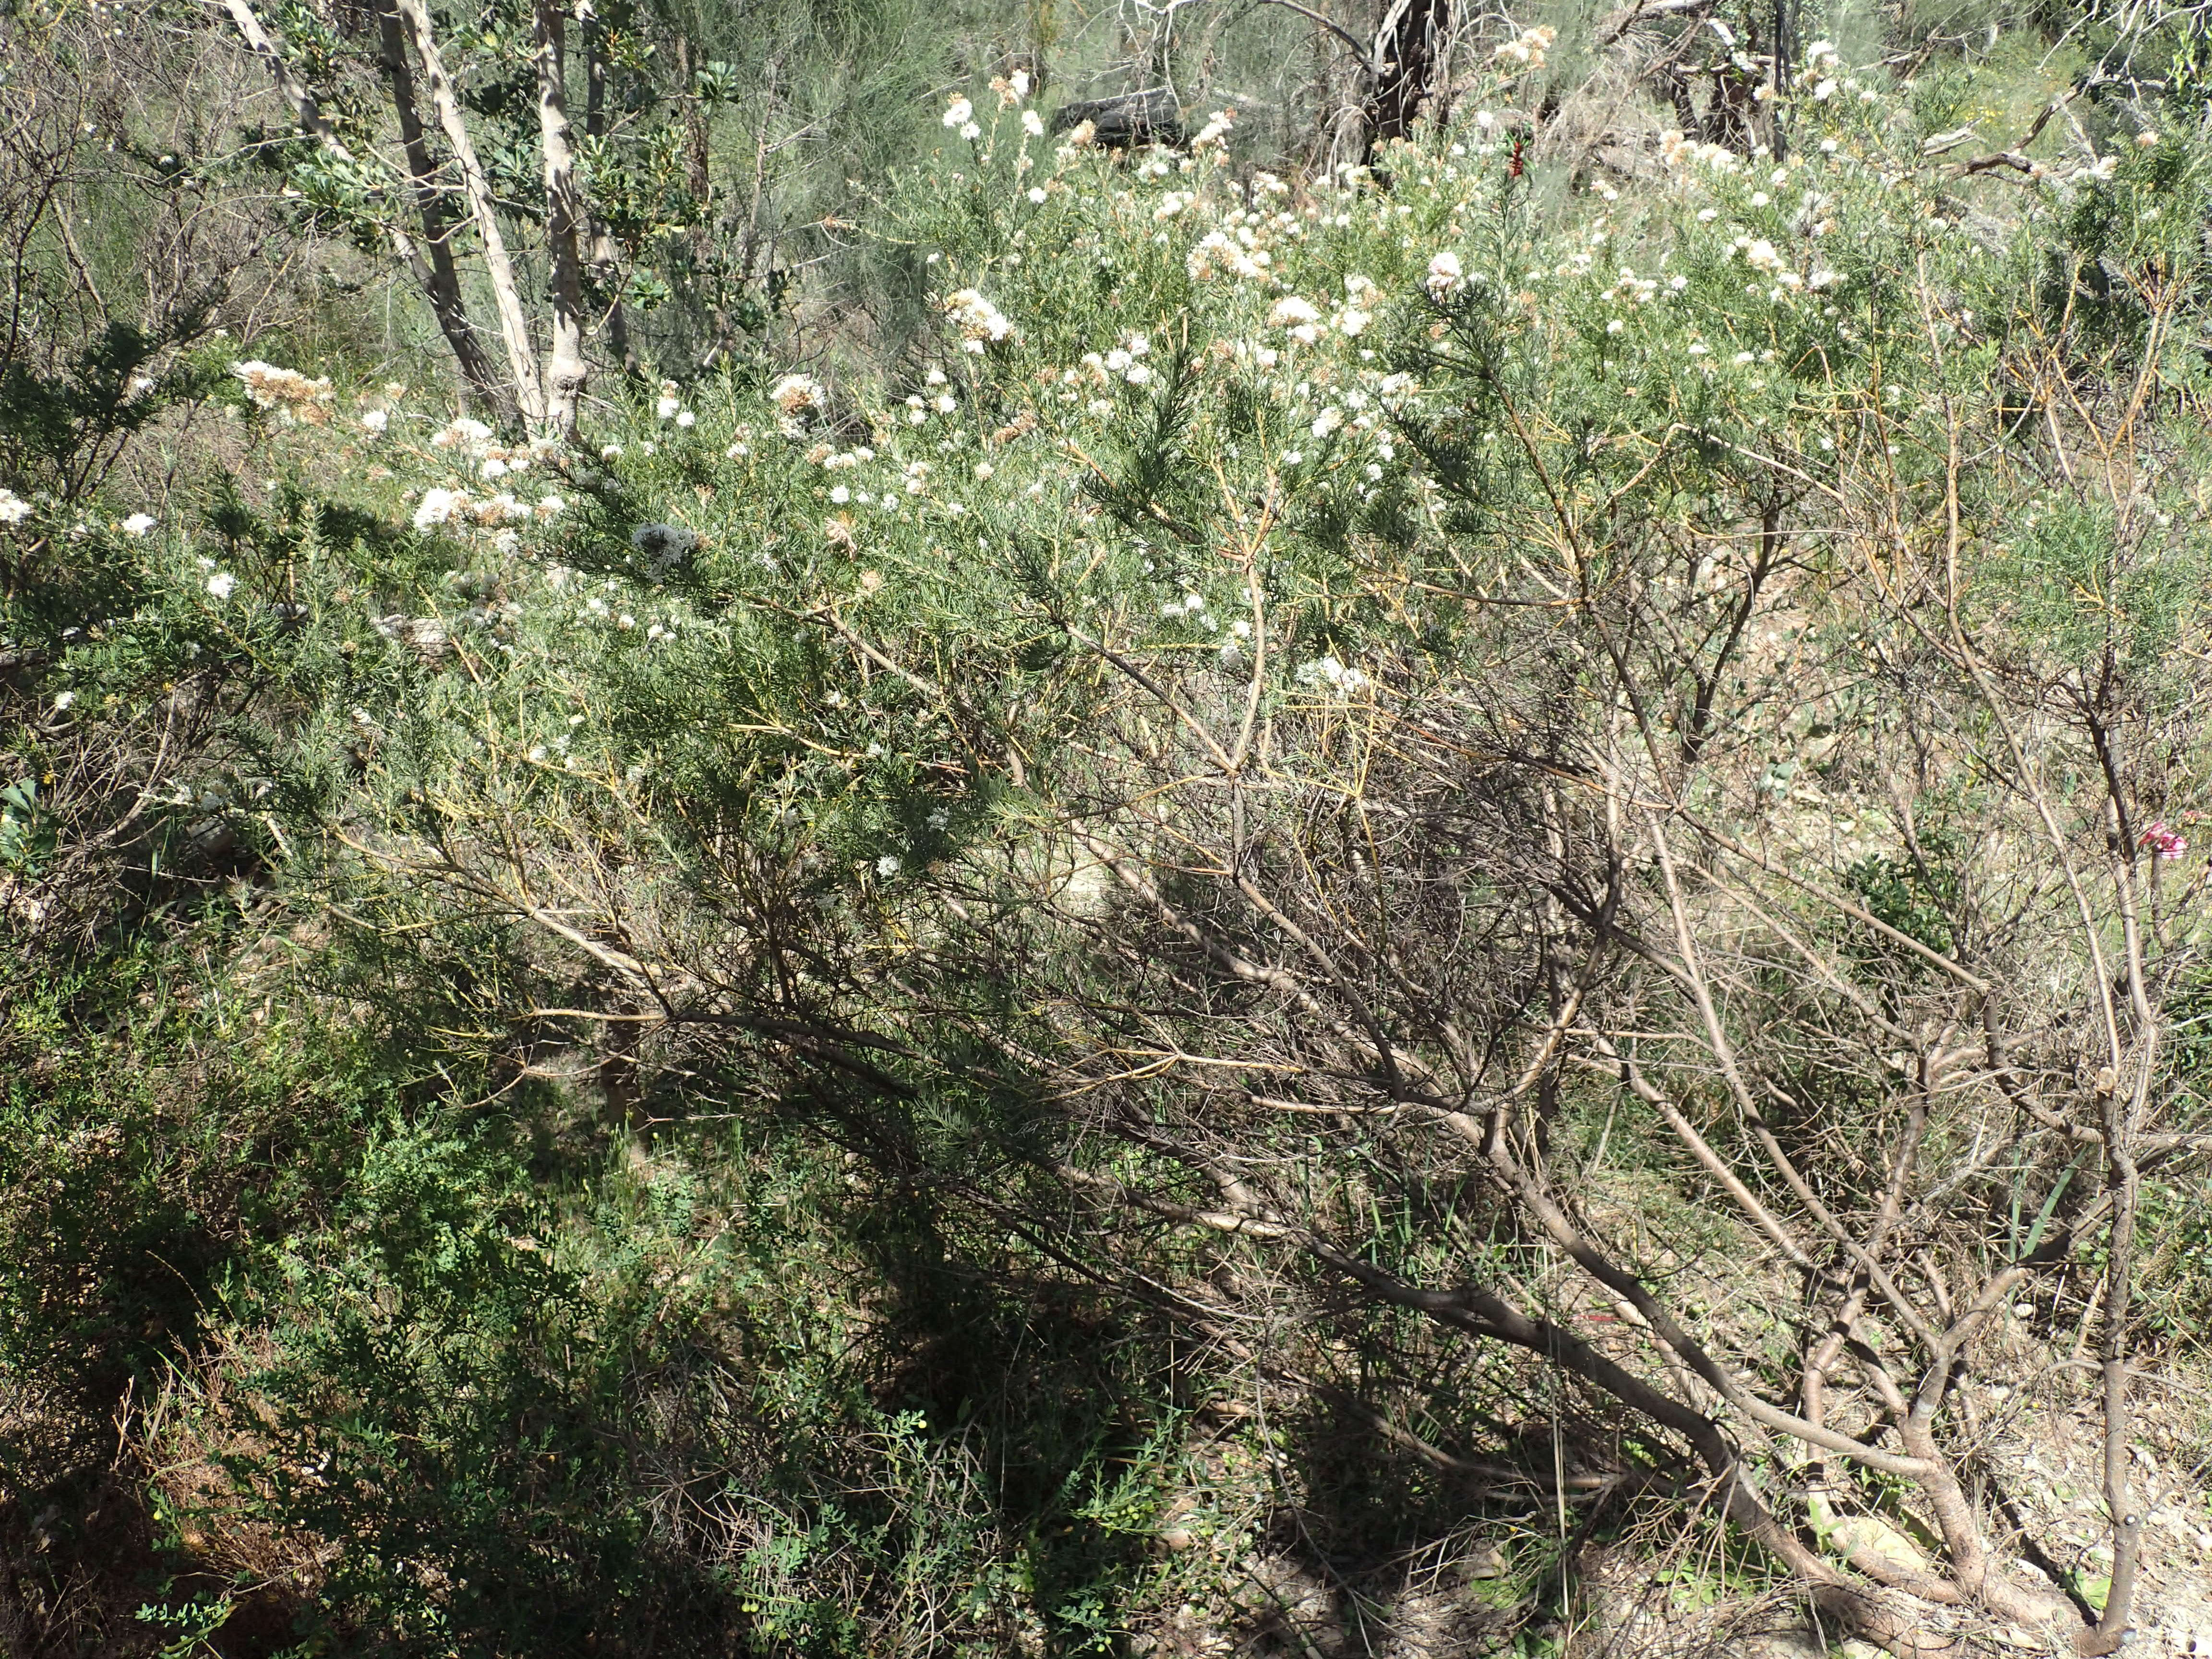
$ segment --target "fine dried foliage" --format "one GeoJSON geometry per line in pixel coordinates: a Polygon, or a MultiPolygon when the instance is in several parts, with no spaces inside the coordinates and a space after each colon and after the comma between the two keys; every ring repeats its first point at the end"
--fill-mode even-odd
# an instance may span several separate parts
{"type": "Polygon", "coordinates": [[[319,1651],[1062,1652],[1394,1639],[1440,1651],[1549,1652],[1595,1607],[1618,1644],[1696,1580],[1712,1645],[1793,1614],[1908,1655],[2005,1639],[2113,1653],[2144,1610],[2146,1374],[2180,1362],[2203,1293],[2203,945],[2208,438],[2205,268],[2212,150],[2193,58],[1992,152],[1933,125],[1957,106],[1821,40],[1717,68],[1701,109],[1673,22],[1626,18],[1580,43],[1532,24],[1453,36],[1448,118],[1300,177],[1243,159],[1234,112],[1189,112],[1187,149],[1103,149],[1093,118],[1054,132],[1022,68],[947,101],[945,150],[893,185],[866,229],[927,304],[896,353],[734,353],[532,436],[320,364],[190,360],[268,480],[111,520],[25,467],[0,505],[11,561],[97,550],[99,615],[23,582],[0,896],[27,964],[4,1054],[50,1051],[7,1095],[1,1419],[37,1537],[79,1523],[101,1432],[127,1446],[96,1478],[152,1496],[136,1547],[173,1575],[142,1620],[210,1644],[267,1625],[319,1651]],[[1998,1452],[2023,1397],[2067,1389],[2102,1435],[2103,1553],[2072,1554],[1998,1452]],[[1668,102],[1608,124],[1597,101],[1658,62],[1668,102]],[[1542,103],[1550,56],[1600,60],[1568,118],[1542,103]]]}

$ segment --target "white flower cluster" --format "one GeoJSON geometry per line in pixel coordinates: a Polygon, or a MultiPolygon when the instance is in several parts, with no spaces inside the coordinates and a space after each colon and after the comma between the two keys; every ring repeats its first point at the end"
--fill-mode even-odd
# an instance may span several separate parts
{"type": "Polygon", "coordinates": [[[494,435],[492,429],[483,422],[466,417],[459,417],[433,434],[429,441],[431,447],[438,448],[459,447],[473,454],[481,454],[494,435]]]}
{"type": "Polygon", "coordinates": [[[1347,666],[1332,653],[1300,665],[1294,672],[1294,678],[1299,684],[1310,688],[1323,684],[1346,693],[1355,692],[1369,684],[1368,677],[1357,668],[1347,666]]]}
{"type": "Polygon", "coordinates": [[[1291,295],[1278,301],[1267,313],[1267,321],[1270,327],[1287,330],[1293,339],[1310,344],[1318,339],[1322,331],[1321,313],[1311,302],[1291,295]]]}
{"type": "Polygon", "coordinates": [[[1218,228],[1206,234],[1191,250],[1187,258],[1187,267],[1194,280],[1206,281],[1224,270],[1245,280],[1263,280],[1268,276],[1273,256],[1265,249],[1254,249],[1241,245],[1227,233],[1218,228]]]}
{"type": "Polygon", "coordinates": [[[1693,161],[1701,163],[1715,172],[1724,173],[1736,170],[1742,163],[1742,158],[1724,144],[1692,141],[1680,131],[1670,130],[1661,136],[1662,160],[1669,169],[1693,161]]]}
{"type": "Polygon", "coordinates": [[[1191,142],[1190,149],[1195,153],[1212,148],[1225,152],[1229,136],[1235,118],[1236,111],[1231,107],[1213,112],[1191,142]]]}
{"type": "Polygon", "coordinates": [[[656,418],[664,422],[672,421],[680,428],[689,428],[696,423],[696,414],[683,406],[677,382],[664,379],[659,385],[655,407],[656,418]]]}
{"type": "Polygon", "coordinates": [[[11,526],[21,524],[33,510],[30,503],[6,489],[0,489],[0,524],[11,526]]]}
{"type": "MultiPolygon", "coordinates": [[[[1650,304],[1661,291],[1661,283],[1656,278],[1639,277],[1632,268],[1624,265],[1619,269],[1616,284],[1602,292],[1600,297],[1607,301],[1625,300],[1632,305],[1642,306],[1650,304]]],[[[1686,287],[1686,280],[1679,286],[1686,287]]]]}
{"type": "Polygon", "coordinates": [[[966,96],[956,95],[950,103],[942,118],[943,125],[949,129],[957,129],[959,137],[971,143],[981,137],[981,126],[973,119],[974,111],[971,101],[966,96]]]}
{"type": "Polygon", "coordinates": [[[329,378],[311,379],[295,371],[258,360],[232,362],[230,371],[242,380],[248,400],[258,408],[276,411],[281,419],[321,425],[329,419],[329,406],[335,395],[329,378]]]}
{"type": "MultiPolygon", "coordinates": [[[[1187,266],[1194,280],[1207,280],[1223,270],[1246,280],[1265,280],[1273,276],[1274,256],[1267,244],[1281,239],[1296,240],[1304,234],[1304,227],[1295,212],[1237,209],[1224,215],[1218,228],[1205,235],[1187,255],[1187,266]]],[[[1279,178],[1265,173],[1255,174],[1251,183],[1255,197],[1281,193],[1288,189],[1279,178]]]]}
{"type": "Polygon", "coordinates": [[[1812,42],[1806,51],[1806,71],[1813,79],[1812,95],[1815,101],[1825,101],[1833,96],[1838,88],[1837,76],[1841,73],[1841,60],[1832,42],[1821,38],[1812,42]]]}
{"type": "Polygon", "coordinates": [[[1556,30],[1549,26],[1539,26],[1524,31],[1514,40],[1500,45],[1492,52],[1493,60],[1502,64],[1534,69],[1546,67],[1547,51],[1556,40],[1556,30]]]}
{"type": "Polygon", "coordinates": [[[420,532],[447,526],[492,528],[531,520],[550,521],[565,510],[567,503],[557,495],[548,495],[534,504],[526,504],[507,491],[487,497],[473,497],[462,490],[437,487],[426,490],[413,516],[414,527],[420,532]]]}
{"type": "MultiPolygon", "coordinates": [[[[1117,379],[1133,386],[1144,386],[1154,379],[1154,370],[1140,360],[1148,355],[1152,345],[1148,336],[1138,332],[1128,337],[1124,344],[1107,353],[1088,352],[1080,360],[1081,369],[1087,370],[1091,378],[1103,385],[1117,379]]],[[[1065,383],[1074,386],[1082,377],[1074,370],[1067,370],[1062,377],[1065,383]]]]}
{"type": "Polygon", "coordinates": [[[944,301],[945,309],[963,334],[963,350],[981,355],[989,344],[1002,343],[1014,334],[1013,325],[974,287],[956,291],[944,301]]]}
{"type": "Polygon", "coordinates": [[[805,422],[805,416],[825,406],[821,382],[809,374],[787,374],[768,389],[768,398],[784,416],[781,422],[785,435],[797,435],[805,422]]]}
{"type": "Polygon", "coordinates": [[[1429,262],[1423,285],[1432,299],[1441,301],[1465,289],[1467,283],[1461,260],[1455,252],[1446,249],[1435,254],[1429,262]]]}

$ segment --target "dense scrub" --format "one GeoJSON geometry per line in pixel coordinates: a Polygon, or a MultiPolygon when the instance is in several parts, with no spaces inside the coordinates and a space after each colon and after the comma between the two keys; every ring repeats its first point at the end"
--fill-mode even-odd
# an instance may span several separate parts
{"type": "MultiPolygon", "coordinates": [[[[876,285],[845,332],[741,259],[681,301],[692,221],[640,216],[627,243],[646,369],[604,371],[573,442],[352,358],[214,334],[235,288],[18,356],[7,382],[0,1087],[0,1631],[12,1653],[835,1653],[1271,1650],[1429,1638],[1470,1651],[1557,1652],[1593,1614],[1586,1570],[1612,1549],[1688,1602],[1786,1603],[1902,1654],[2013,1633],[2111,1652],[2134,1618],[2147,1373],[2187,1363],[2204,1300],[2203,739],[2208,140],[2194,36],[2126,37],[2079,82],[1922,41],[1915,75],[1821,39],[1716,71],[1705,111],[1591,90],[1684,48],[1626,26],[1568,42],[1534,27],[1468,33],[1447,116],[1356,162],[1195,110],[1182,148],[1116,152],[1048,126],[1024,69],[915,118],[942,147],[869,183],[837,283],[876,285]],[[2107,1442],[2102,1555],[2038,1529],[1993,1448],[2027,1401],[2091,1401],[2107,1442]],[[1596,62],[1564,109],[1540,75],[1554,52],[1596,62]]],[[[681,172],[684,106],[638,153],[681,172]]]]}

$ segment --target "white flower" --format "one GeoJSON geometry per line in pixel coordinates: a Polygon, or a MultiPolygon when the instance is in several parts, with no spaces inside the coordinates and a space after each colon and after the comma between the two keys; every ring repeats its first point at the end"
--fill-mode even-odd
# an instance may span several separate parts
{"type": "Polygon", "coordinates": [[[901,860],[896,855],[886,854],[876,860],[875,869],[879,878],[889,878],[896,875],[901,868],[901,860]]]}
{"type": "Polygon", "coordinates": [[[1022,124],[1024,133],[1030,137],[1040,137],[1046,130],[1042,118],[1036,110],[1025,110],[1022,118],[1022,124]]]}
{"type": "Polygon", "coordinates": [[[2137,133],[2134,141],[2139,147],[2146,149],[2156,147],[2160,141],[2160,135],[2154,131],[2147,129],[2137,133]]]}
{"type": "Polygon", "coordinates": [[[1343,424],[1344,418],[1341,410],[1332,406],[1323,410],[1311,423],[1311,435],[1317,440],[1324,439],[1335,431],[1343,424]]]}
{"type": "Polygon", "coordinates": [[[558,495],[548,495],[541,499],[535,510],[538,516],[543,519],[552,519],[566,509],[566,501],[558,495]]]}
{"type": "Polygon", "coordinates": [[[413,517],[414,526],[420,531],[447,523],[456,513],[466,506],[468,498],[462,493],[441,488],[434,488],[426,491],[413,517]]]}
{"type": "Polygon", "coordinates": [[[973,112],[973,106],[969,100],[963,96],[955,96],[942,117],[943,125],[949,129],[955,129],[970,122],[973,112]]]}
{"type": "Polygon", "coordinates": [[[690,428],[696,424],[696,413],[688,410],[684,410],[678,412],[675,417],[675,422],[680,428],[690,428]]]}
{"type": "Polygon", "coordinates": [[[1455,252],[1446,250],[1435,254],[1429,262],[1424,286],[1433,298],[1441,300],[1463,288],[1465,283],[1462,264],[1455,252]]]}
{"type": "Polygon", "coordinates": [[[979,124],[970,121],[962,125],[958,130],[959,137],[965,141],[973,142],[981,137],[981,129],[979,124]]]}
{"type": "Polygon", "coordinates": [[[843,505],[851,501],[851,492],[848,487],[840,484],[830,489],[829,498],[834,504],[843,505]]]}
{"type": "Polygon", "coordinates": [[[207,579],[205,586],[208,592],[218,602],[227,600],[235,588],[236,578],[228,572],[218,571],[207,579]]]}
{"type": "Polygon", "coordinates": [[[1616,318],[1608,321],[1606,331],[1609,335],[1620,333],[1625,328],[1625,323],[1622,319],[1616,318]]]}
{"type": "Polygon", "coordinates": [[[74,691],[64,690],[54,696],[53,706],[58,711],[64,711],[72,706],[75,700],[74,691]]]}
{"type": "Polygon", "coordinates": [[[495,480],[505,476],[509,470],[507,464],[501,458],[495,456],[483,459],[479,469],[481,476],[487,480],[495,480]]]}
{"type": "Polygon", "coordinates": [[[1047,192],[1043,188],[1033,186],[1026,191],[1026,198],[1032,205],[1042,205],[1048,198],[1047,192]]]}
{"type": "Polygon", "coordinates": [[[258,408],[275,410],[289,418],[304,418],[318,423],[328,416],[319,406],[328,403],[334,395],[331,382],[326,378],[312,380],[296,371],[256,360],[230,364],[231,371],[242,380],[248,399],[258,408]]]}
{"type": "Polygon", "coordinates": [[[799,374],[791,374],[780,378],[769,390],[769,399],[787,416],[795,417],[805,410],[821,407],[823,400],[823,387],[812,377],[799,374]]]}
{"type": "Polygon", "coordinates": [[[2100,159],[2087,170],[2090,174],[2100,180],[2109,180],[2114,176],[2118,165],[2118,155],[2108,155],[2100,159]]]}
{"type": "Polygon", "coordinates": [[[1278,301],[1267,314],[1267,321],[1271,327],[1287,328],[1313,324],[1320,320],[1320,313],[1310,302],[1292,295],[1278,301]]]}
{"type": "Polygon", "coordinates": [[[1755,269],[1771,272],[1780,269],[1783,263],[1781,257],[1771,241],[1759,238],[1750,243],[1744,252],[1745,261],[1755,269]]]}
{"type": "Polygon", "coordinates": [[[432,436],[430,442],[433,447],[445,447],[458,444],[472,447],[487,442],[493,435],[490,427],[472,419],[464,417],[457,419],[432,436]]]}
{"type": "Polygon", "coordinates": [[[389,419],[388,412],[382,410],[371,410],[362,416],[362,426],[373,434],[382,434],[386,431],[389,419]]]}
{"type": "Polygon", "coordinates": [[[980,351],[986,342],[994,343],[1005,341],[1013,331],[1013,325],[975,288],[958,289],[944,301],[944,307],[960,329],[969,349],[980,351]]]}
{"type": "Polygon", "coordinates": [[[122,528],[126,533],[135,537],[143,537],[159,522],[154,516],[141,512],[131,514],[123,521],[122,528]]]}
{"type": "Polygon", "coordinates": [[[733,460],[743,459],[750,455],[750,446],[741,441],[731,444],[725,451],[726,458],[733,460]]]}
{"type": "Polygon", "coordinates": [[[673,417],[680,408],[680,401],[677,397],[665,393],[657,398],[655,407],[656,416],[659,420],[665,422],[673,417]]]}
{"type": "Polygon", "coordinates": [[[32,511],[31,504],[9,491],[0,488],[0,524],[13,525],[20,524],[32,511]]]}

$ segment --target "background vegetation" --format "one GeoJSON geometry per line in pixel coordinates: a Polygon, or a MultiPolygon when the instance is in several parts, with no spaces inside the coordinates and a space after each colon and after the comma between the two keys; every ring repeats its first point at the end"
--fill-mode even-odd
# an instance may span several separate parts
{"type": "Polygon", "coordinates": [[[1711,1652],[1779,1621],[1904,1652],[2117,1649],[2197,1534],[2212,1421],[2185,1401],[2207,1303],[2203,753],[2209,52],[2200,10],[2017,6],[1309,9],[1271,3],[184,7],[13,9],[0,93],[0,1649],[25,1655],[1711,1652]],[[2016,1462],[2042,1409],[2081,1413],[2101,1466],[2094,1534],[2061,1527],[2016,1462]],[[581,340],[573,432],[550,393],[581,340]]]}

